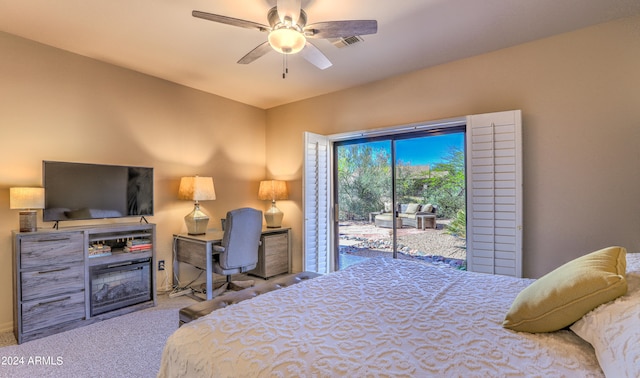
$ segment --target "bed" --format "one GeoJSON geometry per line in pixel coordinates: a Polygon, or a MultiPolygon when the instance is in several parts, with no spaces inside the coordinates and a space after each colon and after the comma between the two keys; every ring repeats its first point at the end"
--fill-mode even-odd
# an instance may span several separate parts
{"type": "MultiPolygon", "coordinates": [[[[166,342],[158,377],[383,377],[419,377],[442,376],[487,377],[521,376],[532,377],[601,377],[605,374],[598,361],[604,353],[595,354],[593,346],[568,328],[554,332],[536,333],[518,332],[503,328],[505,316],[516,296],[535,280],[464,272],[446,267],[393,259],[375,258],[340,271],[316,278],[221,309],[181,327],[166,342]]],[[[609,304],[621,301],[636,306],[640,298],[640,260],[637,254],[627,254],[628,293],[609,304]]],[[[637,331],[639,311],[633,310],[629,324],[637,331]]],[[[618,364],[640,363],[640,356],[634,361],[616,360],[618,364]]]]}

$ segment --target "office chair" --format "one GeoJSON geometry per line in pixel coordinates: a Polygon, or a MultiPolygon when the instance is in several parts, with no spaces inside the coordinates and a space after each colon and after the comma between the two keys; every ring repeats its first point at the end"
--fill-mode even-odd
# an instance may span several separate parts
{"type": "Polygon", "coordinates": [[[226,282],[222,288],[216,289],[216,293],[221,293],[231,286],[231,274],[244,273],[254,269],[257,265],[259,248],[262,229],[262,211],[257,210],[250,208],[241,208],[227,212],[224,233],[221,245],[213,245],[214,252],[219,252],[217,260],[213,264],[213,272],[226,276],[226,282]]]}

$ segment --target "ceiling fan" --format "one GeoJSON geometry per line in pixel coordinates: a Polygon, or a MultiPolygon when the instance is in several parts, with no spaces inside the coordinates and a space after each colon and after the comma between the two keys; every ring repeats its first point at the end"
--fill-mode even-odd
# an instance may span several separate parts
{"type": "Polygon", "coordinates": [[[254,22],[195,10],[192,12],[192,16],[216,22],[260,31],[268,33],[268,40],[252,50],[240,59],[237,63],[248,64],[252,62],[273,50],[286,55],[299,53],[308,61],[320,69],[326,69],[332,65],[328,58],[315,46],[306,39],[343,38],[377,33],[377,20],[353,20],[320,22],[307,25],[307,14],[301,7],[301,0],[277,0],[276,5],[268,11],[267,16],[269,26],[254,22]]]}

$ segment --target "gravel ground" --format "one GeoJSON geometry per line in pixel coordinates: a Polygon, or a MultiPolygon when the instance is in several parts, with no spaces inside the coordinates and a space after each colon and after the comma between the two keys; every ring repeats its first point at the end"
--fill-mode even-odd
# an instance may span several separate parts
{"type": "MultiPolygon", "coordinates": [[[[466,241],[461,238],[445,233],[444,229],[449,222],[446,220],[438,220],[436,229],[427,229],[423,230],[407,227],[398,230],[398,258],[415,259],[431,262],[445,263],[459,268],[466,265],[466,241]]],[[[377,227],[370,222],[340,222],[340,252],[366,257],[383,256],[388,256],[392,250],[391,241],[391,229],[377,227]]]]}

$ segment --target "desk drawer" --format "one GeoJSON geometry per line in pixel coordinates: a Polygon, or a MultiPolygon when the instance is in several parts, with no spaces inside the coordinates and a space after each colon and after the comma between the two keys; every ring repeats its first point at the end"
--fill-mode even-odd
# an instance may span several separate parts
{"type": "Polygon", "coordinates": [[[265,254],[268,258],[271,257],[278,258],[274,256],[284,257],[285,261],[287,259],[288,245],[288,238],[287,234],[281,234],[275,235],[264,236],[263,240],[264,246],[265,254]]]}
{"type": "Polygon", "coordinates": [[[289,244],[288,233],[277,233],[279,234],[263,235],[262,239],[262,243],[259,252],[257,268],[250,273],[264,278],[268,278],[279,274],[288,272],[289,268],[289,244]]]}
{"type": "Polygon", "coordinates": [[[280,274],[284,273],[288,273],[288,261],[285,257],[284,259],[267,259],[266,263],[265,272],[265,277],[271,277],[280,274]]]}

